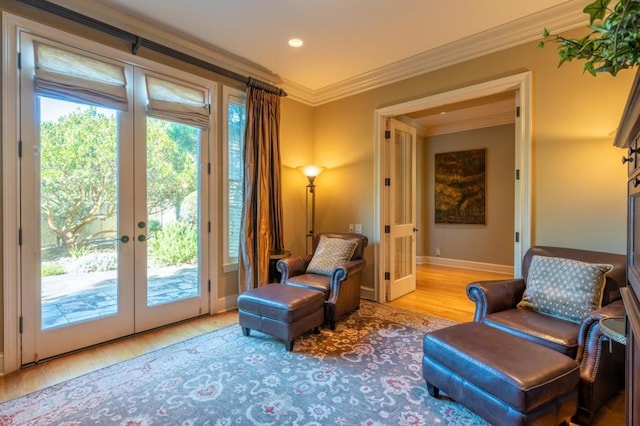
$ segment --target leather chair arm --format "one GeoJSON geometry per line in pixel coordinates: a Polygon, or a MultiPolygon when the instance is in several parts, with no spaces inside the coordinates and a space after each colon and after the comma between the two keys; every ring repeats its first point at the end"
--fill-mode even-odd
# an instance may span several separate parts
{"type": "Polygon", "coordinates": [[[334,269],[331,275],[331,295],[327,303],[335,303],[340,293],[340,285],[346,280],[353,277],[364,269],[366,265],[366,261],[363,259],[357,259],[348,262],[334,269]]]}
{"type": "Polygon", "coordinates": [[[470,283],[466,289],[468,298],[476,304],[476,308],[474,316],[474,321],[479,322],[483,320],[485,316],[495,312],[516,308],[517,304],[521,299],[525,288],[525,284],[523,279],[513,279],[509,280],[500,280],[482,281],[470,283]]]}
{"type": "Polygon", "coordinates": [[[581,320],[580,329],[578,337],[578,351],[576,359],[579,363],[583,363],[583,357],[589,354],[596,354],[599,343],[603,335],[599,323],[600,319],[615,317],[625,317],[625,310],[622,299],[620,299],[589,313],[581,320]]]}
{"type": "Polygon", "coordinates": [[[289,278],[299,275],[305,274],[308,265],[311,260],[312,256],[310,254],[305,256],[299,256],[284,258],[279,260],[276,264],[276,268],[281,275],[281,283],[285,283],[289,278]]]}

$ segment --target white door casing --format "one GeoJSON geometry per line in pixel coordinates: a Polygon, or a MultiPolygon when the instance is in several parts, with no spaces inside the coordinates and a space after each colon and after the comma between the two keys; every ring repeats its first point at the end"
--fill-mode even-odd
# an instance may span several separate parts
{"type": "Polygon", "coordinates": [[[389,201],[385,195],[385,152],[384,143],[385,119],[421,110],[510,91],[515,91],[518,114],[515,119],[515,168],[518,172],[515,185],[514,258],[514,277],[521,277],[521,261],[524,254],[531,245],[531,160],[532,138],[531,71],[510,76],[386,107],[374,110],[375,166],[375,194],[374,203],[375,221],[373,241],[380,242],[374,245],[374,261],[377,266],[374,275],[374,285],[375,301],[384,302],[387,294],[387,282],[385,276],[389,261],[385,257],[388,250],[385,238],[385,213],[389,201]]]}

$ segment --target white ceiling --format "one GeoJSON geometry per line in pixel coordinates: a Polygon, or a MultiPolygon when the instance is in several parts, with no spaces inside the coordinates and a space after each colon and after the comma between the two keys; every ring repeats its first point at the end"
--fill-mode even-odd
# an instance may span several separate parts
{"type": "Polygon", "coordinates": [[[590,0],[251,0],[53,0],[62,5],[94,16],[97,9],[108,23],[123,24],[129,30],[141,29],[144,35],[155,30],[162,32],[164,40],[179,39],[188,41],[193,45],[226,51],[236,62],[244,62],[261,71],[260,77],[283,88],[294,98],[313,105],[414,75],[461,60],[539,38],[543,28],[564,29],[582,25],[587,17],[581,10],[590,0]],[[294,37],[302,39],[305,45],[297,49],[288,46],[287,41],[294,37]],[[124,11],[126,19],[111,19],[124,11]]]}
{"type": "Polygon", "coordinates": [[[285,0],[194,0],[170,1],[146,0],[102,0],[102,2],[216,46],[261,65],[282,77],[312,90],[316,90],[498,26],[568,1],[566,0],[285,0]],[[302,39],[305,45],[297,49],[288,46],[287,41],[294,37],[302,39]]]}

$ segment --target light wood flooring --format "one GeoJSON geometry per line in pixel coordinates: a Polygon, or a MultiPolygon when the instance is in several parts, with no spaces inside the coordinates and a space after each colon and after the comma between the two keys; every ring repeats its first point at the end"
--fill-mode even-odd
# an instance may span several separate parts
{"type": "MultiPolygon", "coordinates": [[[[233,324],[237,321],[237,312],[233,311],[212,316],[206,316],[115,341],[67,355],[38,364],[0,378],[0,402],[15,398],[52,385],[183,340],[233,324]]],[[[511,278],[507,275],[437,266],[418,265],[417,291],[388,303],[394,306],[460,322],[471,321],[473,317],[474,305],[467,297],[465,290],[468,283],[480,280],[511,278]]],[[[624,395],[622,391],[618,396],[614,397],[600,410],[593,424],[597,426],[624,426],[624,395]]]]}

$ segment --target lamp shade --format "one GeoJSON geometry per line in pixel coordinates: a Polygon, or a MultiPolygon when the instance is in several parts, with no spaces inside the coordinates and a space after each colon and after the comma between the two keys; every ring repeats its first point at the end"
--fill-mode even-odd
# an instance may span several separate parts
{"type": "Polygon", "coordinates": [[[296,168],[304,175],[309,178],[314,178],[318,176],[325,168],[326,167],[315,165],[307,165],[303,166],[300,166],[296,168]]]}

